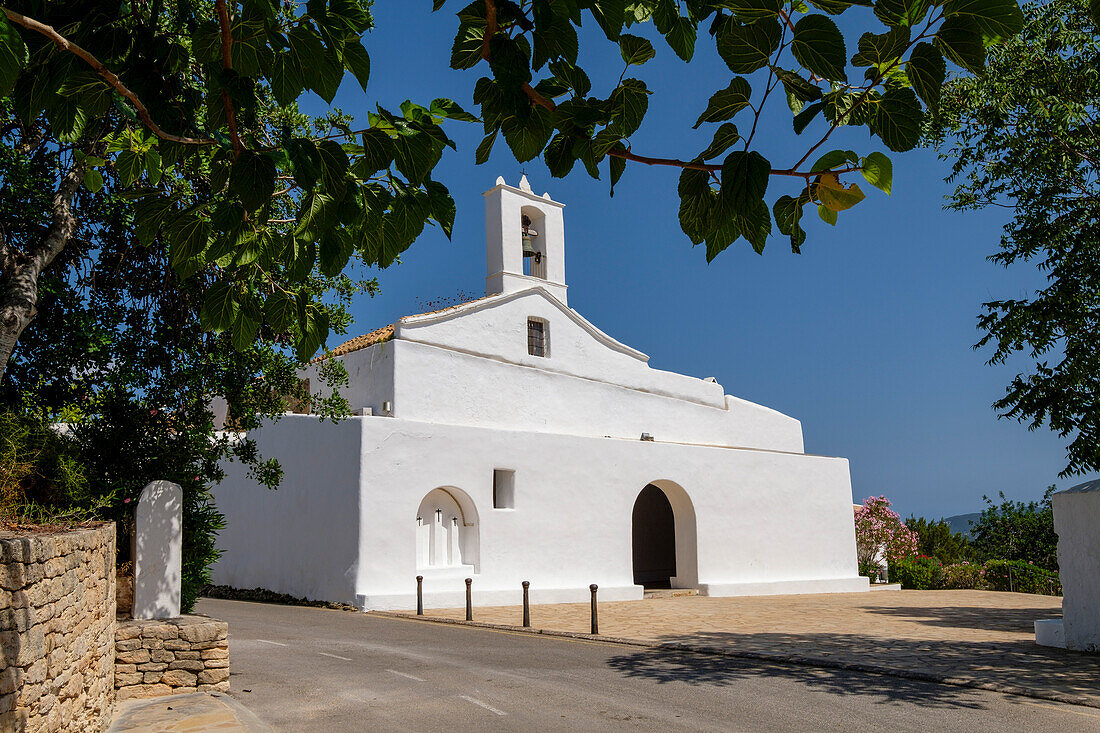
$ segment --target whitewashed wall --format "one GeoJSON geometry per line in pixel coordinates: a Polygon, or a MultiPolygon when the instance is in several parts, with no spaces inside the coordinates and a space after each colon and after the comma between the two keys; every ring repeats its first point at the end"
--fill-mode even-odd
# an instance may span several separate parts
{"type": "Polygon", "coordinates": [[[1058,536],[1059,573],[1063,588],[1063,625],[1065,647],[1079,651],[1100,652],[1100,481],[1092,481],[1053,494],[1054,525],[1058,536]]]}
{"type": "Polygon", "coordinates": [[[713,595],[866,590],[866,579],[857,577],[848,464],[842,459],[760,451],[436,425],[385,417],[351,418],[338,426],[322,425],[309,416],[291,416],[260,432],[261,450],[327,444],[324,453],[297,452],[296,478],[266,497],[246,487],[238,474],[217,489],[218,506],[230,519],[221,543],[228,556],[214,568],[216,581],[318,597],[321,589],[330,589],[334,600],[347,600],[349,568],[356,567],[353,584],[356,601],[363,608],[411,608],[415,602],[415,575],[423,574],[428,606],[460,605],[464,592],[463,577],[473,576],[476,603],[517,602],[521,580],[531,580],[534,602],[586,600],[588,583],[599,583],[602,599],[640,598],[641,588],[632,584],[631,513],[636,496],[648,482],[668,487],[677,514],[679,583],[713,595]],[[478,568],[418,569],[415,518],[424,496],[437,487],[452,487],[475,506],[478,525],[478,568]],[[497,511],[492,504],[493,468],[515,469],[515,509],[497,511]],[[360,486],[362,490],[356,566],[341,543],[351,522],[343,515],[360,486]],[[294,563],[279,563],[258,549],[272,544],[269,534],[295,534],[278,541],[296,546],[294,563]],[[266,521],[250,521],[256,501],[266,505],[266,521]],[[271,517],[294,515],[272,531],[271,517]],[[697,539],[693,548],[689,533],[693,523],[697,539]],[[361,452],[353,448],[361,435],[361,452]]]}

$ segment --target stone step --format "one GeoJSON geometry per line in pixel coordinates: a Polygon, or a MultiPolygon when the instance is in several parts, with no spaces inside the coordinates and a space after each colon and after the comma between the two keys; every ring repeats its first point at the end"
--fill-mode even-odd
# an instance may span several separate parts
{"type": "Polygon", "coordinates": [[[644,599],[657,598],[668,598],[694,596],[698,595],[698,589],[650,589],[644,591],[644,599]]]}

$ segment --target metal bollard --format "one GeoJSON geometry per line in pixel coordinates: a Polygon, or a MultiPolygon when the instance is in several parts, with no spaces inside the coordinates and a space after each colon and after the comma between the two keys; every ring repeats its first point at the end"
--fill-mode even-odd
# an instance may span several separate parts
{"type": "Polygon", "coordinates": [[[599,635],[598,624],[597,597],[597,592],[598,588],[597,584],[591,584],[589,587],[591,594],[591,635],[599,635]]]}
{"type": "Polygon", "coordinates": [[[522,581],[523,595],[523,608],[522,627],[530,627],[529,596],[529,590],[530,582],[525,580],[526,581],[522,581]]]}
{"type": "Polygon", "coordinates": [[[473,621],[472,612],[472,578],[465,578],[466,590],[466,612],[465,621],[473,621]]]}
{"type": "Polygon", "coordinates": [[[421,575],[416,576],[417,584],[417,615],[423,615],[423,592],[422,590],[423,576],[421,575]]]}

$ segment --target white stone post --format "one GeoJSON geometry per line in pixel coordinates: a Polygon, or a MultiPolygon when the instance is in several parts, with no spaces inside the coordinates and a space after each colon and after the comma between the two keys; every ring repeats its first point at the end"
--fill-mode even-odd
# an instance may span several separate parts
{"type": "Polygon", "coordinates": [[[133,615],[135,619],[152,619],[176,617],[180,615],[182,559],[182,490],[179,485],[166,481],[153,481],[143,489],[137,507],[135,533],[133,615]]]}
{"type": "Polygon", "coordinates": [[[1055,530],[1058,537],[1059,574],[1063,590],[1063,619],[1040,620],[1035,622],[1036,642],[1042,645],[1063,647],[1077,651],[1100,652],[1100,481],[1092,481],[1055,493],[1052,498],[1055,530]]]}

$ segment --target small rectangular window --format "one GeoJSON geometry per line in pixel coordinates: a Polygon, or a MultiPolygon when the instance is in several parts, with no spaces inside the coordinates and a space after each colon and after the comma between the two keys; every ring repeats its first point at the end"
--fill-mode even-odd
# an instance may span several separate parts
{"type": "Polygon", "coordinates": [[[493,503],[495,509],[514,509],[515,489],[515,471],[506,469],[495,469],[493,476],[493,503]]]}
{"type": "Polygon", "coordinates": [[[533,318],[529,318],[527,331],[528,339],[528,351],[529,355],[540,357],[545,357],[547,354],[547,345],[546,322],[540,319],[533,318]]]}

